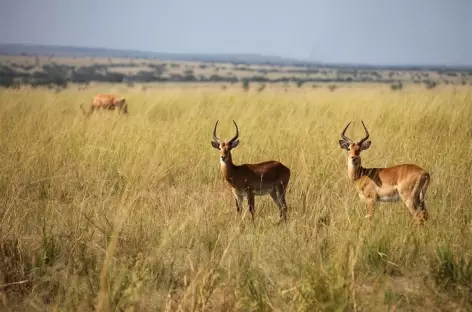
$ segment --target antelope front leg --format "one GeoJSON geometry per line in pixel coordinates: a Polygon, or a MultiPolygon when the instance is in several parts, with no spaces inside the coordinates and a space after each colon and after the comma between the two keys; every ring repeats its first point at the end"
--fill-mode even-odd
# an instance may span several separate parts
{"type": "Polygon", "coordinates": [[[239,213],[241,212],[241,206],[239,201],[238,198],[235,198],[235,203],[238,214],[239,213]]]}
{"type": "Polygon", "coordinates": [[[374,199],[368,198],[370,199],[366,199],[367,211],[367,216],[366,214],[365,218],[371,220],[372,217],[374,213],[375,207],[375,203],[374,199]]]}
{"type": "Polygon", "coordinates": [[[240,213],[242,209],[244,196],[233,189],[232,191],[233,195],[234,195],[236,208],[238,213],[240,213]]]}
{"type": "Polygon", "coordinates": [[[247,193],[248,202],[249,210],[251,214],[252,218],[253,223],[254,221],[255,215],[254,217],[255,209],[255,200],[253,192],[250,190],[248,190],[247,193]]]}
{"type": "Polygon", "coordinates": [[[283,188],[282,190],[276,189],[270,193],[270,197],[271,196],[273,200],[279,208],[280,212],[280,221],[287,221],[287,207],[285,197],[285,191],[283,188]]]}
{"type": "Polygon", "coordinates": [[[242,211],[243,206],[243,202],[244,196],[240,195],[237,195],[235,199],[235,202],[238,214],[242,211]]]}

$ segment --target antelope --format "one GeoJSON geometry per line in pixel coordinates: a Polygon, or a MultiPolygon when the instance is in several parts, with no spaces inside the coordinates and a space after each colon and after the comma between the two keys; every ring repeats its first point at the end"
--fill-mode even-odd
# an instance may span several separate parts
{"type": "Polygon", "coordinates": [[[214,127],[213,134],[213,141],[211,141],[212,147],[219,150],[220,158],[220,167],[223,177],[228,183],[234,196],[237,212],[240,213],[242,208],[244,198],[246,197],[253,222],[254,222],[255,204],[255,196],[260,196],[269,194],[280,210],[280,221],[287,221],[287,206],[285,197],[285,193],[290,179],[290,169],[278,161],[272,160],[254,164],[249,164],[235,165],[232,160],[231,150],[237,147],[239,143],[239,131],[236,122],[233,120],[236,129],[236,133],[234,137],[227,141],[222,141],[217,137],[216,132],[218,121],[217,119],[214,127]]]}
{"type": "Polygon", "coordinates": [[[425,203],[425,197],[430,180],[430,174],[420,167],[414,164],[402,164],[384,168],[362,168],[360,155],[361,151],[367,150],[371,145],[371,141],[368,140],[369,133],[363,121],[361,121],[365,132],[365,137],[356,143],[344,135],[351,122],[349,122],[342,132],[339,142],[340,148],[348,150],[348,157],[347,166],[349,179],[354,183],[360,198],[367,204],[367,215],[364,217],[370,220],[374,212],[376,202],[396,202],[401,199],[408,209],[419,225],[423,225],[428,218],[428,214],[425,203]]]}
{"type": "Polygon", "coordinates": [[[118,97],[114,95],[108,94],[97,94],[94,98],[90,107],[89,112],[86,112],[81,103],[80,107],[84,115],[88,117],[97,109],[101,109],[114,110],[116,106],[124,114],[128,114],[126,99],[122,97],[118,97]]]}

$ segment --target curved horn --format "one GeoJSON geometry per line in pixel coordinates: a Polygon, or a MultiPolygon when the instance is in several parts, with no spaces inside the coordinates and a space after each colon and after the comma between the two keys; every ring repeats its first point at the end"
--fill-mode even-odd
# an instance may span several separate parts
{"type": "Polygon", "coordinates": [[[353,141],[349,138],[345,136],[345,133],[347,129],[351,123],[352,122],[349,122],[342,132],[341,135],[342,139],[349,142],[351,142],[353,141]]]}
{"type": "Polygon", "coordinates": [[[216,131],[218,123],[219,120],[217,120],[214,127],[213,134],[213,139],[215,142],[220,143],[220,139],[216,136],[216,131]]]}
{"type": "Polygon", "coordinates": [[[365,132],[366,134],[366,136],[362,139],[359,141],[359,144],[361,144],[366,141],[369,137],[369,133],[363,121],[361,121],[362,124],[365,132]]]}
{"type": "Polygon", "coordinates": [[[238,127],[235,121],[233,119],[233,122],[236,128],[236,132],[235,136],[228,141],[229,143],[235,141],[237,138],[238,140],[239,134],[238,127]]]}

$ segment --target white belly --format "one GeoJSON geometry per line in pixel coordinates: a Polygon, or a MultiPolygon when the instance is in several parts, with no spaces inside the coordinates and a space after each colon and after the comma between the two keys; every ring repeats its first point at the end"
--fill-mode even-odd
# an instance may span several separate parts
{"type": "MultiPolygon", "coordinates": [[[[397,192],[390,194],[386,194],[378,195],[376,201],[381,202],[395,202],[400,200],[401,198],[397,192]]],[[[359,198],[363,201],[367,200],[366,199],[365,196],[361,193],[359,193],[359,198]]]]}
{"type": "Polygon", "coordinates": [[[379,202],[395,202],[399,200],[400,198],[399,194],[397,193],[393,193],[395,194],[391,194],[383,196],[379,196],[378,199],[379,202]]]}

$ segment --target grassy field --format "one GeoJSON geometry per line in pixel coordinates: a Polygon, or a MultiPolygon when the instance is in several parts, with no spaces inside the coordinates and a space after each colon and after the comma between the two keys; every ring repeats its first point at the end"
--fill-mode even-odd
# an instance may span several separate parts
{"type": "Polygon", "coordinates": [[[387,86],[365,86],[341,87],[332,92],[325,88],[267,88],[264,92],[242,91],[240,86],[223,90],[217,86],[186,87],[177,85],[145,88],[95,84],[83,91],[73,87],[58,92],[42,89],[0,90],[0,306],[2,310],[115,311],[464,311],[472,309],[472,98],[470,86],[439,86],[431,91],[416,85],[394,92],[387,86]],[[417,228],[403,203],[380,204],[371,222],[362,219],[366,212],[347,176],[346,153],[338,144],[340,133],[348,121],[354,121],[347,134],[354,139],[362,138],[361,118],[371,132],[372,147],[363,153],[363,166],[388,166],[411,161],[428,170],[432,178],[427,197],[429,219],[424,228],[417,228]],[[218,152],[210,146],[212,128],[218,118],[220,138],[228,138],[234,134],[232,118],[239,124],[241,144],[233,151],[233,161],[238,164],[277,159],[293,171],[287,195],[289,221],[277,226],[279,212],[269,197],[256,197],[256,219],[253,225],[246,205],[241,215],[237,215],[232,196],[219,170],[218,152]],[[118,92],[128,99],[130,115],[126,117],[104,111],[86,120],[78,109],[81,102],[88,103],[96,92],[118,92]]]}

